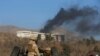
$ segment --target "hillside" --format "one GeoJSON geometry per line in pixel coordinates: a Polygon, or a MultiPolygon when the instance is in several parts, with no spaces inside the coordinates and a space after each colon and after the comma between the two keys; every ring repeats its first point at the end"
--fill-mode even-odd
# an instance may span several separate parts
{"type": "MultiPolygon", "coordinates": [[[[94,51],[95,50],[99,52],[100,52],[100,42],[95,40],[93,37],[88,39],[85,38],[85,36],[77,35],[77,34],[66,30],[62,28],[56,28],[51,32],[55,33],[56,32],[61,33],[65,33],[66,34],[66,38],[71,38],[69,39],[71,40],[68,39],[68,41],[62,44],[63,43],[48,41],[50,42],[46,41],[42,41],[44,42],[40,41],[38,45],[39,45],[40,48],[48,46],[54,46],[58,49],[59,53],[59,56],[65,55],[76,56],[86,56],[89,51],[93,50],[94,51]],[[81,40],[79,39],[82,38],[81,40]],[[75,39],[77,40],[74,40],[75,39]]],[[[28,41],[28,39],[17,38],[16,35],[12,34],[14,32],[18,30],[22,30],[24,29],[12,26],[4,26],[0,27],[0,32],[1,30],[0,35],[0,48],[3,48],[1,49],[0,50],[0,55],[3,56],[10,56],[11,53],[14,46],[21,46],[22,47],[27,45],[28,41]],[[7,32],[12,32],[10,33],[7,32]]]]}
{"type": "Polygon", "coordinates": [[[0,32],[9,33],[16,33],[16,31],[23,30],[35,31],[37,30],[23,28],[11,25],[1,25],[0,28],[0,32]]]}
{"type": "Polygon", "coordinates": [[[0,56],[10,56],[11,53],[15,45],[16,46],[20,46],[25,45],[22,43],[26,43],[26,39],[24,42],[23,40],[18,38],[16,35],[9,33],[4,33],[0,32],[0,49],[1,47],[0,52],[0,56]]]}
{"type": "Polygon", "coordinates": [[[22,29],[15,26],[12,26],[8,25],[10,26],[7,25],[5,26],[0,26],[0,32],[8,32],[13,33],[18,30],[20,30],[22,29]]]}

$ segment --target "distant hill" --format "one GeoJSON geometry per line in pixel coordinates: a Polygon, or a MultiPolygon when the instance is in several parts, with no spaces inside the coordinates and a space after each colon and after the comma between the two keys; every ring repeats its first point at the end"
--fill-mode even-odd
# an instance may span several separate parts
{"type": "Polygon", "coordinates": [[[21,28],[16,26],[8,25],[3,25],[1,26],[0,27],[0,32],[9,33],[16,33],[16,31],[23,30],[36,31],[31,29],[21,28]]]}

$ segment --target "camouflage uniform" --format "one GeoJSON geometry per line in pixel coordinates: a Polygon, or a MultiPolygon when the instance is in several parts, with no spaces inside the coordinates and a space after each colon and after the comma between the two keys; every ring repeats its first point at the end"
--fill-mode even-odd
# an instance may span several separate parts
{"type": "Polygon", "coordinates": [[[32,39],[31,39],[28,44],[28,56],[40,56],[38,48],[34,40],[32,39]]]}

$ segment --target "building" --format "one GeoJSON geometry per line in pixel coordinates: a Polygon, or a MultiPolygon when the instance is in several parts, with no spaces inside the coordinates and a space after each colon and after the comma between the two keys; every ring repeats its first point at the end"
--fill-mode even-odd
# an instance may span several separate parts
{"type": "Polygon", "coordinates": [[[46,38],[45,33],[40,33],[37,35],[40,35],[41,39],[41,40],[45,40],[46,38]]]}
{"type": "Polygon", "coordinates": [[[31,37],[32,33],[31,31],[17,31],[17,37],[26,38],[31,37]]]}
{"type": "Polygon", "coordinates": [[[65,37],[64,34],[56,33],[43,33],[39,32],[27,31],[17,31],[17,37],[24,38],[26,38],[33,37],[37,39],[44,40],[49,37],[47,37],[47,35],[51,36],[54,40],[54,41],[58,41],[61,42],[65,41],[65,37]]]}
{"type": "Polygon", "coordinates": [[[52,35],[51,33],[51,38],[52,36],[55,41],[64,42],[65,40],[65,35],[64,34],[54,33],[52,35]]]}
{"type": "Polygon", "coordinates": [[[24,38],[26,38],[33,37],[37,39],[40,35],[40,39],[42,40],[45,40],[46,36],[45,38],[45,33],[36,32],[30,31],[17,31],[17,37],[24,38]]]}

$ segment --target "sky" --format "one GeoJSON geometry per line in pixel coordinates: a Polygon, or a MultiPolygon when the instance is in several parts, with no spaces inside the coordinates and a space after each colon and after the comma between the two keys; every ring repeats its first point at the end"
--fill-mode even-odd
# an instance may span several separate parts
{"type": "Polygon", "coordinates": [[[39,29],[44,26],[47,20],[53,18],[59,10],[64,4],[65,2],[62,0],[57,1],[59,0],[0,0],[0,25],[15,25],[16,26],[28,28],[39,29]]]}
{"type": "Polygon", "coordinates": [[[92,0],[0,0],[0,25],[12,25],[20,27],[28,28],[33,29],[40,29],[45,25],[47,20],[50,19],[52,19],[57,13],[60,9],[61,8],[65,8],[65,9],[70,7],[74,5],[80,6],[80,7],[89,5],[90,6],[96,7],[96,5],[100,6],[98,5],[100,1],[100,0],[94,0],[96,1],[92,0]]]}

